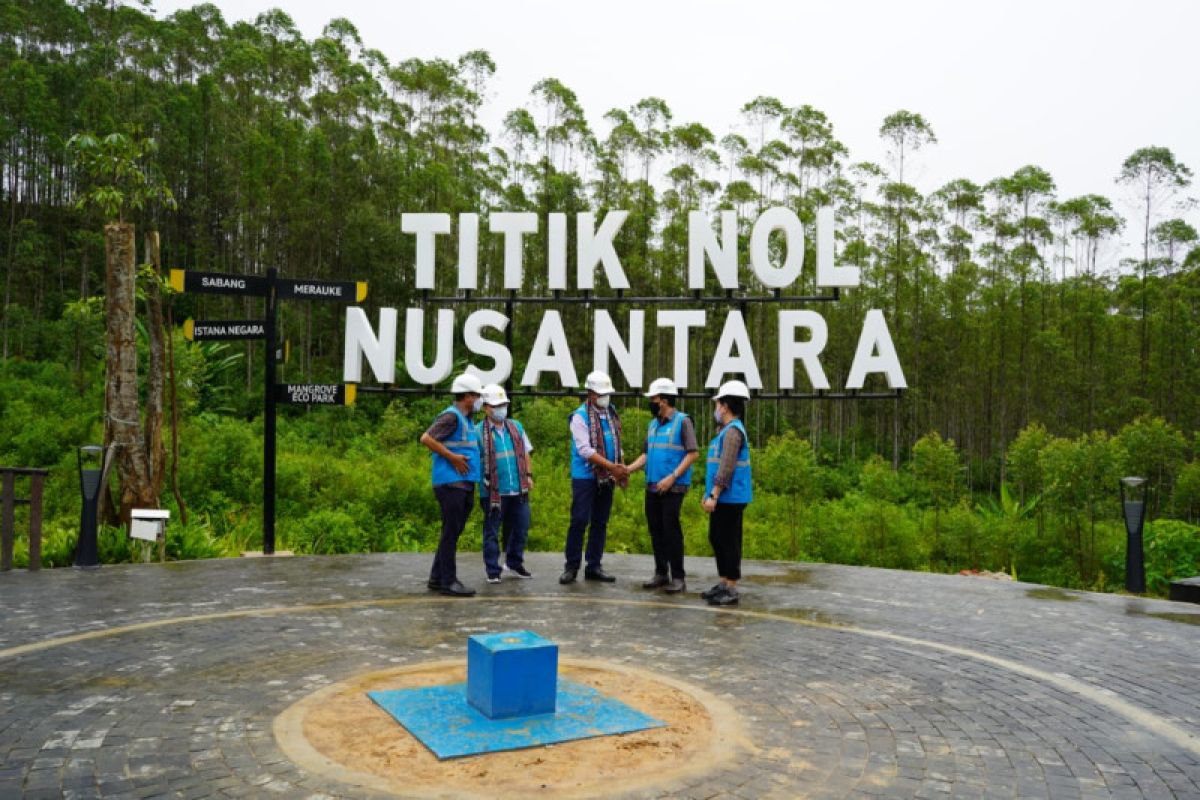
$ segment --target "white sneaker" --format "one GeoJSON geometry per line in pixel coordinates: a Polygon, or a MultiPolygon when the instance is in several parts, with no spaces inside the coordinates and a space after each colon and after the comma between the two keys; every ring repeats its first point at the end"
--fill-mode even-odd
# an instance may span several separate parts
{"type": "Polygon", "coordinates": [[[487,576],[486,582],[490,584],[501,584],[501,576],[487,576]]]}

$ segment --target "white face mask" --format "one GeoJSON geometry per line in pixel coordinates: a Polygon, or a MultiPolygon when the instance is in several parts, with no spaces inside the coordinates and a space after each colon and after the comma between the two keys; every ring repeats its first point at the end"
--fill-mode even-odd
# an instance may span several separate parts
{"type": "Polygon", "coordinates": [[[501,406],[492,409],[491,414],[494,420],[498,421],[504,421],[507,417],[508,410],[507,407],[501,406]]]}
{"type": "Polygon", "coordinates": [[[473,405],[473,412],[478,413],[482,409],[483,403],[482,398],[476,398],[473,405]]]}
{"type": "Polygon", "coordinates": [[[721,424],[723,420],[723,416],[719,407],[715,407],[713,414],[714,419],[717,424],[721,424]]]}
{"type": "Polygon", "coordinates": [[[602,395],[597,398],[595,403],[598,408],[605,409],[609,407],[611,399],[609,395],[602,395]]]}

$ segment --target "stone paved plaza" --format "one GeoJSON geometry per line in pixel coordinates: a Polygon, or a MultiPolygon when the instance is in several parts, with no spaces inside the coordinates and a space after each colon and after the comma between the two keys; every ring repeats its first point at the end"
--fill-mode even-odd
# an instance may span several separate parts
{"type": "Polygon", "coordinates": [[[821,565],[751,564],[740,610],[712,610],[695,597],[715,580],[711,559],[691,559],[688,597],[655,596],[637,587],[651,569],[647,556],[616,556],[605,560],[619,583],[558,586],[559,555],[531,555],[532,581],[485,585],[478,554],[460,554],[460,575],[481,590],[472,601],[431,596],[424,587],[430,555],[385,555],[233,560],[0,574],[0,797],[361,797],[369,794],[289,762],[274,739],[271,724],[286,707],[321,688],[371,670],[464,657],[467,634],[527,628],[557,641],[563,655],[635,665],[703,688],[736,708],[752,746],[714,774],[703,769],[638,795],[660,797],[1200,798],[1200,607],[970,578],[821,565]]]}

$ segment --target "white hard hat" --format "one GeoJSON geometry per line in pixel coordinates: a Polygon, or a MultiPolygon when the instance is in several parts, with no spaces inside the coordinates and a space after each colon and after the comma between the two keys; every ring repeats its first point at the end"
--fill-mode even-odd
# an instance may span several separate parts
{"type": "Polygon", "coordinates": [[[606,395],[611,394],[615,391],[611,379],[606,373],[595,371],[587,375],[585,382],[586,389],[600,395],[606,395]]]}
{"type": "Polygon", "coordinates": [[[482,394],[482,400],[484,404],[492,406],[506,405],[510,402],[503,386],[493,383],[483,387],[482,394]]]}
{"type": "Polygon", "coordinates": [[[483,390],[483,386],[477,376],[469,373],[463,373],[455,378],[451,387],[451,394],[469,393],[482,394],[483,390]]]}
{"type": "Polygon", "coordinates": [[[737,380],[728,381],[721,385],[713,399],[715,401],[725,397],[734,397],[741,398],[746,400],[750,400],[750,390],[744,382],[737,380]]]}
{"type": "Polygon", "coordinates": [[[648,390],[645,394],[646,397],[652,397],[657,395],[668,396],[678,396],[678,390],[676,385],[672,379],[663,377],[656,379],[651,383],[648,390]]]}

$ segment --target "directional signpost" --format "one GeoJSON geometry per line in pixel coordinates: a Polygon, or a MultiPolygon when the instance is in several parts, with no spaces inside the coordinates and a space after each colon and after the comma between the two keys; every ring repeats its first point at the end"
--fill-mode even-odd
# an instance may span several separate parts
{"type": "Polygon", "coordinates": [[[277,350],[278,300],[320,300],[351,304],[366,300],[367,282],[326,281],[279,278],[276,269],[270,268],[265,277],[193,271],[171,270],[170,282],[175,291],[262,297],[266,300],[264,320],[185,321],[183,335],[190,341],[265,340],[264,403],[263,555],[273,555],[275,551],[276,407],[276,403],[315,405],[353,405],[356,398],[356,384],[278,384],[277,379],[277,363],[281,353],[277,350]]]}

